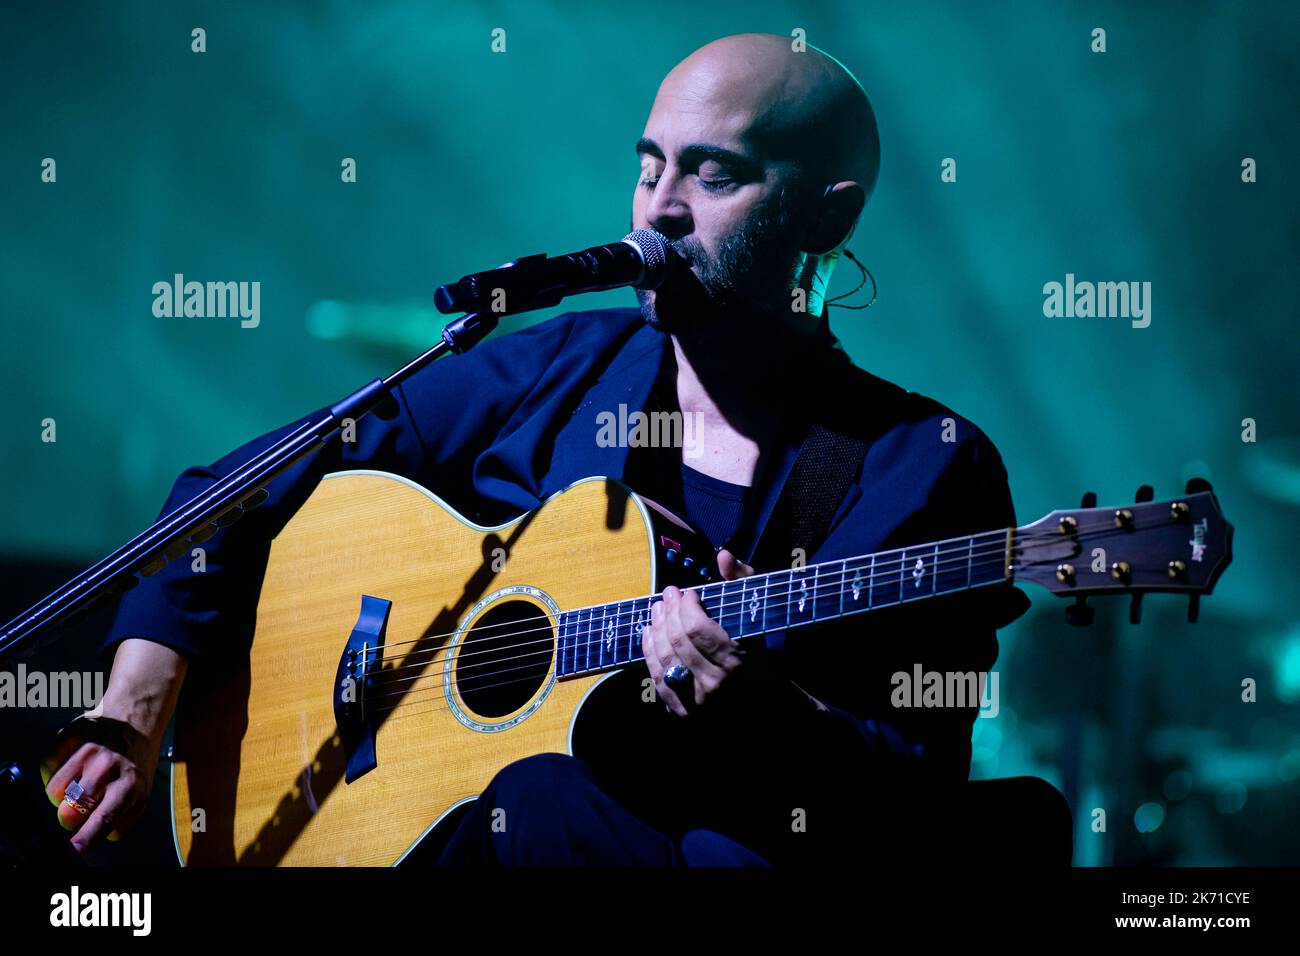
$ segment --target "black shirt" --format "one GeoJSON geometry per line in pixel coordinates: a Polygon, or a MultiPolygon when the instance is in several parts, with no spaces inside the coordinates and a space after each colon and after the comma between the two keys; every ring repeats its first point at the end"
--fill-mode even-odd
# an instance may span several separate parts
{"type": "Polygon", "coordinates": [[[740,528],[749,488],[721,480],[697,470],[682,462],[681,470],[686,521],[708,539],[715,549],[720,549],[728,544],[740,528]]]}

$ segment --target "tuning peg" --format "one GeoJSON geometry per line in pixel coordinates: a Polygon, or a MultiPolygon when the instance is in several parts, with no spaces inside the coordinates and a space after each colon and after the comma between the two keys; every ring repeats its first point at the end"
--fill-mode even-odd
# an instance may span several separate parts
{"type": "Polygon", "coordinates": [[[1212,490],[1211,484],[1203,478],[1193,477],[1186,482],[1185,491],[1188,495],[1212,490]]]}
{"type": "Polygon", "coordinates": [[[1154,497],[1154,490],[1152,486],[1148,485],[1143,485],[1138,488],[1135,497],[1135,503],[1143,503],[1152,501],[1154,497]]]}
{"type": "Polygon", "coordinates": [[[1197,623],[1199,616],[1200,598],[1200,594],[1189,594],[1188,619],[1189,623],[1197,623]]]}
{"type": "Polygon", "coordinates": [[[1136,625],[1141,623],[1143,593],[1136,593],[1132,595],[1129,613],[1129,620],[1131,624],[1136,625]]]}
{"type": "Polygon", "coordinates": [[[1087,604],[1087,598],[1083,596],[1077,596],[1073,605],[1066,605],[1066,620],[1071,625],[1079,628],[1090,626],[1093,622],[1095,615],[1095,610],[1087,604]]]}
{"type": "Polygon", "coordinates": [[[1097,500],[1097,496],[1095,492],[1086,492],[1082,497],[1081,504],[1081,508],[1088,509],[1096,507],[1097,500]]]}

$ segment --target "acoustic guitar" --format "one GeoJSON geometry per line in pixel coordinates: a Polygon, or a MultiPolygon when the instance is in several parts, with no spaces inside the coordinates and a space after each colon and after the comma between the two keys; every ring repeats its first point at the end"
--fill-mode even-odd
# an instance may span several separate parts
{"type": "Polygon", "coordinates": [[[327,476],[271,544],[247,667],[186,689],[178,715],[172,771],[172,809],[177,852],[187,865],[389,865],[399,862],[511,761],[542,752],[572,753],[575,729],[597,684],[642,659],[640,633],[658,593],[667,584],[696,588],[709,615],[740,643],[779,630],[1024,579],[1082,603],[1091,595],[1150,592],[1189,594],[1193,610],[1230,562],[1232,530],[1204,482],[1176,501],[1141,500],[1127,507],[1057,510],[1032,524],[724,581],[717,578],[714,552],[677,519],[612,479],[590,478],[577,482],[528,515],[498,527],[477,527],[423,487],[389,473],[350,471],[327,476]]]}

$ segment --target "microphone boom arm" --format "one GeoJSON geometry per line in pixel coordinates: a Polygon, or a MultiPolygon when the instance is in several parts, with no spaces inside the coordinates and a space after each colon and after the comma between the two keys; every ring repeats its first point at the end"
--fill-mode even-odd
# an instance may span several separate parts
{"type": "Polygon", "coordinates": [[[480,342],[498,325],[499,316],[470,313],[446,325],[438,343],[385,379],[376,379],[302,425],[154,523],[139,535],[8,622],[0,632],[0,660],[12,654],[26,656],[58,636],[56,629],[105,606],[137,584],[140,576],[150,575],[262,503],[267,496],[264,486],[297,462],[321,449],[328,440],[341,433],[344,420],[358,421],[391,397],[391,389],[448,352],[461,354],[480,342]]]}
{"type": "Polygon", "coordinates": [[[501,316],[554,306],[566,295],[630,285],[656,289],[670,272],[673,262],[666,238],[650,230],[636,230],[620,241],[552,259],[541,253],[515,260],[498,269],[472,275],[438,289],[434,301],[440,312],[466,312],[444,328],[438,343],[388,377],[372,381],[302,425],[154,523],[139,535],[7,623],[0,632],[0,660],[22,645],[25,656],[35,650],[38,635],[46,639],[53,628],[107,604],[162,567],[266,500],[265,485],[341,432],[344,420],[358,421],[391,397],[391,389],[448,352],[462,355],[496,329],[501,316]]]}

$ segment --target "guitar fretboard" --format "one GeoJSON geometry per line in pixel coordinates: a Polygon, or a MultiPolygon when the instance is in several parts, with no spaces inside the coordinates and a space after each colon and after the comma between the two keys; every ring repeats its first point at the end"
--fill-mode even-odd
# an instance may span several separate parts
{"type": "MultiPolygon", "coordinates": [[[[1010,576],[1007,558],[1012,529],[1001,530],[853,558],[826,562],[693,587],[707,613],[736,640],[1007,581],[1010,576]]],[[[641,633],[651,619],[651,606],[662,597],[658,594],[561,612],[558,624],[558,678],[591,675],[642,660],[641,633]]]]}

